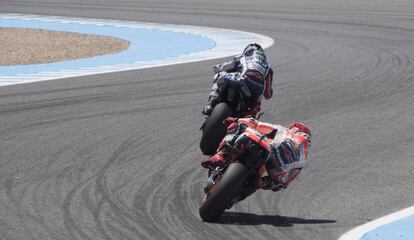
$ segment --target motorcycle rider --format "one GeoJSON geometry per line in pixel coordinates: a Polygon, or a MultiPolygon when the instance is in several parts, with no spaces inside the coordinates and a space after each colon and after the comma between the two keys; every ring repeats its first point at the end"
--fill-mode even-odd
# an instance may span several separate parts
{"type": "Polygon", "coordinates": [[[269,123],[261,122],[253,118],[243,118],[239,119],[233,118],[227,118],[226,121],[229,125],[227,129],[227,133],[220,144],[216,154],[201,163],[204,168],[215,167],[222,165],[227,161],[231,161],[247,148],[249,147],[249,139],[246,135],[242,135],[248,127],[255,129],[256,135],[268,143],[262,146],[271,146],[266,148],[267,154],[258,157],[263,157],[268,175],[264,177],[257,177],[255,184],[255,188],[250,194],[259,189],[278,191],[287,187],[290,182],[302,173],[308,164],[307,158],[310,147],[311,137],[311,132],[304,124],[295,122],[287,128],[280,125],[276,125],[269,123]]]}
{"type": "Polygon", "coordinates": [[[266,99],[271,99],[273,92],[272,85],[273,71],[267,62],[263,48],[258,43],[253,43],[247,45],[243,52],[243,54],[235,57],[230,61],[213,66],[213,70],[216,74],[214,83],[206,105],[201,112],[205,115],[210,115],[216,104],[218,103],[221,89],[220,88],[225,81],[233,81],[243,85],[247,86],[251,94],[248,99],[247,103],[250,108],[250,114],[253,115],[260,111],[261,98],[262,94],[266,99]]]}

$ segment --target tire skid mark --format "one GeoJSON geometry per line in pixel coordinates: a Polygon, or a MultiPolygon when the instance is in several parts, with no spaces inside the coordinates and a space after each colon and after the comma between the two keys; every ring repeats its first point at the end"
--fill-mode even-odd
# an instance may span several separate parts
{"type": "MultiPolygon", "coordinates": [[[[108,112],[103,113],[91,114],[88,113],[80,116],[79,115],[75,116],[61,115],[63,116],[55,119],[49,119],[42,121],[34,123],[32,122],[25,125],[21,125],[16,131],[16,127],[6,128],[0,132],[2,134],[16,133],[18,131],[26,131],[31,129],[35,127],[39,127],[46,126],[53,124],[55,125],[60,124],[65,124],[69,122],[75,122],[73,121],[83,120],[98,119],[98,118],[115,116],[124,115],[135,115],[139,113],[142,114],[149,113],[153,113],[158,111],[162,111],[169,110],[172,106],[166,106],[162,104],[158,106],[141,106],[123,110],[116,110],[108,112]]],[[[184,103],[179,105],[175,104],[174,107],[180,108],[184,108],[196,105],[193,103],[184,103]]]]}
{"type": "MultiPolygon", "coordinates": [[[[123,186],[119,186],[117,191],[112,191],[107,184],[107,173],[113,165],[119,161],[122,161],[129,157],[124,152],[134,144],[135,140],[131,140],[129,141],[125,141],[118,150],[114,154],[109,161],[105,167],[101,170],[96,179],[96,189],[97,193],[101,195],[104,201],[98,202],[98,214],[103,214],[103,211],[106,210],[106,204],[112,210],[116,210],[117,215],[128,218],[128,219],[132,220],[132,224],[139,222],[143,220],[141,212],[138,212],[137,210],[126,205],[116,197],[118,190],[119,191],[122,190],[123,186]]],[[[102,233],[106,231],[100,215],[96,215],[95,221],[98,225],[102,233]]],[[[135,234],[148,238],[151,234],[145,232],[143,233],[135,230],[135,234]]],[[[104,233],[109,237],[106,239],[116,239],[116,237],[112,238],[109,233],[104,233]]]]}
{"type": "MultiPolygon", "coordinates": [[[[64,223],[66,228],[71,236],[72,239],[92,239],[85,231],[81,229],[82,228],[78,225],[81,225],[76,218],[77,217],[72,216],[71,209],[72,202],[77,192],[83,189],[87,183],[88,182],[81,182],[81,183],[71,190],[67,194],[62,207],[63,209],[63,213],[64,223]]],[[[91,176],[87,181],[91,181],[94,177],[95,176],[91,176]]]]}
{"type": "Polygon", "coordinates": [[[375,100],[381,102],[381,93],[385,91],[388,92],[392,89],[384,87],[391,82],[395,82],[398,78],[398,82],[402,81],[412,74],[414,68],[410,62],[410,57],[405,55],[404,53],[396,53],[391,51],[385,50],[379,50],[379,47],[375,48],[372,46],[365,46],[367,47],[359,46],[354,46],[357,48],[368,52],[368,54],[372,54],[376,56],[377,62],[376,66],[372,69],[370,69],[364,74],[350,80],[361,82],[367,81],[366,88],[359,94],[361,98],[365,98],[375,100]]]}
{"type": "MultiPolygon", "coordinates": [[[[58,99],[37,101],[37,102],[32,101],[28,104],[27,102],[15,103],[4,104],[0,105],[0,114],[4,114],[14,112],[21,112],[29,110],[35,110],[48,109],[52,107],[60,107],[83,104],[88,101],[91,102],[103,102],[108,101],[112,102],[115,101],[124,100],[129,97],[133,98],[135,100],[144,100],[154,96],[141,94],[137,95],[137,91],[132,91],[130,92],[124,92],[120,95],[115,95],[110,93],[98,94],[91,96],[77,96],[69,97],[58,99]]],[[[197,91],[192,90],[190,91],[184,91],[176,93],[172,92],[163,93],[159,93],[156,97],[169,97],[178,94],[182,95],[189,94],[189,95],[202,93],[205,91],[195,90],[197,91]]]]}
{"type": "MultiPolygon", "coordinates": [[[[201,234],[200,232],[204,230],[202,234],[203,237],[211,239],[220,239],[220,231],[219,227],[213,228],[209,230],[201,228],[201,221],[198,215],[198,206],[194,209],[189,207],[189,199],[198,202],[201,200],[201,196],[192,199],[185,196],[183,191],[187,191],[188,187],[183,186],[191,186],[190,189],[195,187],[195,180],[191,178],[198,176],[193,173],[196,172],[194,168],[190,168],[177,175],[171,182],[169,189],[176,189],[176,193],[171,193],[171,197],[163,202],[158,203],[167,210],[167,216],[164,223],[172,229],[176,229],[182,234],[175,234],[175,238],[185,238],[189,239],[193,238],[197,238],[197,233],[201,234]]],[[[227,232],[231,234],[231,231],[227,232]]],[[[160,224],[162,227],[163,223],[160,224]]]]}
{"type": "MultiPolygon", "coordinates": [[[[174,161],[166,162],[161,169],[153,173],[152,178],[147,182],[157,182],[153,180],[168,178],[168,182],[159,185],[153,188],[147,196],[137,195],[134,200],[136,207],[139,202],[145,202],[146,216],[151,221],[158,231],[160,231],[166,239],[187,238],[189,237],[181,234],[190,232],[187,227],[167,228],[164,226],[175,226],[180,224],[184,216],[190,216],[194,214],[192,211],[189,212],[188,206],[179,207],[174,204],[179,192],[181,188],[181,184],[176,185],[176,181],[181,179],[192,173],[194,169],[187,169],[187,167],[183,168],[181,173],[176,173],[172,174],[170,170],[172,164],[174,164],[174,161]],[[180,229],[177,231],[172,231],[168,229],[180,229]],[[143,196],[146,199],[142,199],[143,196]]],[[[185,150],[174,150],[170,152],[170,156],[185,156],[185,150]]],[[[186,203],[185,199],[180,198],[179,202],[186,203]]],[[[192,149],[192,144],[187,148],[192,149]]]]}
{"type": "MultiPolygon", "coordinates": [[[[127,146],[120,147],[117,151],[111,158],[111,159],[100,172],[96,180],[96,192],[104,199],[97,203],[97,207],[95,215],[95,222],[99,227],[101,232],[109,231],[107,229],[116,229],[117,233],[122,235],[123,229],[127,228],[136,235],[140,235],[144,238],[149,238],[149,235],[142,235],[145,232],[151,231],[151,228],[147,231],[141,227],[137,229],[136,226],[138,222],[142,222],[141,212],[137,212],[140,208],[132,208],[127,206],[126,204],[116,197],[117,192],[121,192],[128,183],[118,186],[116,191],[111,190],[107,184],[108,173],[115,169],[110,168],[118,168],[123,165],[119,163],[126,160],[129,158],[134,158],[138,155],[134,152],[132,154],[128,152],[128,148],[132,147],[129,145],[138,145],[133,139],[131,144],[122,144],[127,146]],[[112,223],[125,222],[120,226],[116,227],[107,225],[102,223],[102,219],[109,218],[116,220],[112,223]],[[131,220],[131,223],[125,223],[126,219],[131,220]],[[107,215],[111,213],[111,217],[107,215]],[[120,153],[124,151],[121,156],[120,153]]],[[[106,233],[107,238],[111,238],[110,233],[106,233]]],[[[147,175],[142,173],[141,177],[147,175]]],[[[120,236],[115,236],[114,239],[118,238],[120,236]]],[[[141,137],[145,140],[145,136],[141,137]]]]}
{"type": "Polygon", "coordinates": [[[97,173],[95,174],[86,181],[81,183],[70,191],[65,200],[64,206],[65,216],[65,224],[70,231],[73,236],[79,235],[83,238],[90,239],[94,239],[93,237],[89,237],[86,232],[90,230],[84,229],[83,224],[79,223],[80,224],[76,223],[75,217],[72,212],[72,205],[75,204],[76,199],[78,192],[82,195],[81,199],[83,199],[82,204],[86,204],[90,212],[87,214],[92,214],[94,220],[97,225],[97,229],[96,229],[91,231],[97,232],[95,231],[98,230],[100,237],[103,237],[105,239],[112,239],[103,230],[102,226],[99,226],[100,221],[96,222],[99,217],[100,211],[103,205],[108,204],[107,202],[108,200],[104,194],[95,188],[97,180],[102,173],[108,165],[115,161],[118,153],[115,153],[107,163],[107,165],[97,173]],[[92,200],[89,195],[91,191],[94,192],[94,197],[92,200]],[[85,193],[87,193],[87,197],[85,197],[85,193]]]}

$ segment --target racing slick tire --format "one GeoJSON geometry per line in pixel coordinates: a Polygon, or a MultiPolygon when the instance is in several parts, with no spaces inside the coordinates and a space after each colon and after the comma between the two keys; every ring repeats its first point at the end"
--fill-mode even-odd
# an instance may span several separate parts
{"type": "Polygon", "coordinates": [[[232,111],[230,107],[227,103],[218,103],[214,108],[210,116],[206,120],[203,131],[200,143],[200,148],[204,155],[214,155],[221,141],[226,133],[226,126],[223,122],[227,117],[231,116],[232,111]]]}
{"type": "Polygon", "coordinates": [[[218,220],[224,212],[226,208],[230,208],[232,204],[234,204],[233,200],[237,197],[240,191],[248,176],[248,169],[242,164],[237,162],[229,165],[226,171],[223,175],[220,180],[215,183],[215,184],[207,194],[200,208],[199,209],[199,213],[202,220],[206,222],[212,222],[218,220]]]}

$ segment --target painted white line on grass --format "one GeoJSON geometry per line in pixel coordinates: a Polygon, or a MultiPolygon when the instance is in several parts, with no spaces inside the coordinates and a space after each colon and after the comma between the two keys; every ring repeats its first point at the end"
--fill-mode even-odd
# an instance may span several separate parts
{"type": "Polygon", "coordinates": [[[348,232],[341,236],[338,240],[358,240],[366,234],[371,231],[379,227],[384,225],[389,224],[398,220],[414,215],[414,206],[410,207],[402,210],[385,216],[357,227],[348,232]]]}

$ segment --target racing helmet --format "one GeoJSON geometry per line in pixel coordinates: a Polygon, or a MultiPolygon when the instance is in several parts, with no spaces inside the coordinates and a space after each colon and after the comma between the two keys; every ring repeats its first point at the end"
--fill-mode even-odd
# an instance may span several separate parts
{"type": "Polygon", "coordinates": [[[250,43],[252,44],[248,44],[243,51],[243,55],[246,56],[246,55],[250,55],[255,51],[259,51],[263,53],[264,56],[264,51],[262,47],[259,44],[255,43],[250,43]]]}
{"type": "MultiPolygon", "coordinates": [[[[304,125],[303,123],[295,122],[289,126],[289,129],[296,133],[304,133],[299,135],[301,135],[305,134],[309,137],[307,139],[310,140],[311,136],[311,132],[309,128],[304,125]]],[[[304,137],[306,138],[306,136],[304,137]]]]}

